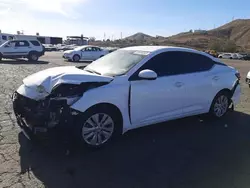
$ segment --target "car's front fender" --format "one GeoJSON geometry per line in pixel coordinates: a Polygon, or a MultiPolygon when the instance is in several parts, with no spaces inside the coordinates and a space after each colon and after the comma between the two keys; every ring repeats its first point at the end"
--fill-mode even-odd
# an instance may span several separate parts
{"type": "Polygon", "coordinates": [[[130,129],[131,129],[131,127],[128,110],[128,106],[129,99],[128,101],[129,93],[129,82],[128,82],[124,84],[116,84],[112,82],[111,83],[97,88],[91,89],[87,91],[83,94],[82,98],[72,105],[71,108],[84,113],[87,110],[91,107],[102,103],[108,103],[116,106],[120,111],[122,115],[123,121],[123,133],[130,129]]]}

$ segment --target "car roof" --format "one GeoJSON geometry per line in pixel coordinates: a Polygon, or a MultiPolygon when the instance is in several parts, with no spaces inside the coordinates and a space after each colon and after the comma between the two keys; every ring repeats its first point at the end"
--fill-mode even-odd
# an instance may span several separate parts
{"type": "Polygon", "coordinates": [[[197,52],[201,53],[200,51],[189,48],[180,47],[168,46],[132,46],[134,47],[130,47],[122,48],[122,50],[132,50],[139,51],[154,52],[161,50],[170,50],[183,51],[194,52],[198,53],[197,52]]]}

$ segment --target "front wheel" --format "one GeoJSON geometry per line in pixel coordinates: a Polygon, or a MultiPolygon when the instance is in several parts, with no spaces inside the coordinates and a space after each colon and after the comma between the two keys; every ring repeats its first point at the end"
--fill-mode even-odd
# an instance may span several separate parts
{"type": "Polygon", "coordinates": [[[91,109],[82,115],[82,117],[77,122],[77,124],[76,135],[83,144],[91,148],[97,148],[101,147],[110,141],[112,138],[121,134],[121,124],[119,119],[118,119],[116,114],[110,110],[103,108],[93,108],[95,109],[91,109]]]}
{"type": "Polygon", "coordinates": [[[79,62],[80,60],[80,56],[78,55],[74,55],[73,58],[74,63],[75,62],[79,62]]]}
{"type": "Polygon", "coordinates": [[[210,113],[212,116],[216,118],[220,118],[224,116],[227,112],[230,104],[230,100],[227,92],[221,92],[217,94],[213,101],[210,109],[210,113]]]}

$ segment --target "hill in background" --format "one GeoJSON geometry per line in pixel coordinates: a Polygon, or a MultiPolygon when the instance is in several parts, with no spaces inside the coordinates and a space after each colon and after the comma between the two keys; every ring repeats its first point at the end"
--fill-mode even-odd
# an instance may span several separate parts
{"type": "Polygon", "coordinates": [[[250,19],[238,19],[224,25],[215,29],[206,31],[203,30],[199,30],[180,33],[169,37],[165,37],[159,36],[154,37],[140,32],[126,38],[118,40],[112,41],[108,41],[96,43],[98,45],[105,45],[123,47],[135,45],[170,45],[188,47],[195,48],[200,50],[209,49],[214,49],[218,51],[250,51],[250,19]]]}

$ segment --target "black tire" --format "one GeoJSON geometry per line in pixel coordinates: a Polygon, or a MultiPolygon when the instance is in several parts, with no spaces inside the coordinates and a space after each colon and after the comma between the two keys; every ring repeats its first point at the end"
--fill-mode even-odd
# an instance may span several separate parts
{"type": "Polygon", "coordinates": [[[210,111],[209,113],[211,117],[216,118],[221,118],[226,115],[226,114],[231,103],[230,94],[230,93],[226,91],[222,91],[218,93],[213,100],[212,105],[211,103],[210,111]],[[222,101],[227,100],[227,104],[225,103],[221,103],[222,104],[220,105],[224,107],[216,107],[220,102],[218,101],[221,100],[222,101]],[[221,112],[221,114],[219,113],[218,108],[220,108],[221,112]]]}
{"type": "Polygon", "coordinates": [[[74,55],[73,58],[74,63],[75,62],[79,62],[80,60],[80,56],[78,55],[74,55]]]}
{"type": "MultiPolygon", "coordinates": [[[[80,141],[82,145],[87,147],[90,148],[98,148],[102,147],[108,143],[113,139],[121,135],[122,131],[122,120],[120,116],[121,115],[117,113],[117,111],[104,105],[100,105],[102,106],[98,106],[91,108],[77,118],[76,123],[76,127],[74,131],[75,138],[80,141]],[[94,139],[94,135],[90,136],[92,134],[91,133],[87,133],[86,128],[91,128],[91,126],[88,122],[91,119],[93,123],[93,116],[96,116],[96,114],[99,114],[98,119],[102,121],[105,116],[104,115],[104,114],[109,116],[112,119],[113,123],[113,127],[111,135],[107,140],[102,143],[99,143],[94,145],[89,143],[91,141],[90,140],[94,139]],[[91,138],[86,139],[89,135],[90,137],[91,138]],[[90,126],[90,127],[86,127],[86,125],[90,126]],[[85,128],[85,132],[84,134],[83,132],[85,128]],[[102,114],[103,116],[99,115],[102,114]],[[83,136],[85,134],[85,139],[84,136],[83,136]]],[[[93,134],[99,135],[101,136],[100,138],[105,138],[103,133],[101,129],[99,133],[96,129],[97,133],[93,131],[91,131],[93,134]]],[[[102,140],[97,136],[95,137],[98,137],[97,141],[98,143],[98,140],[102,140]]],[[[109,131],[103,130],[107,133],[109,131]]],[[[98,128],[92,126],[92,128],[98,128]]],[[[111,129],[108,126],[107,129],[111,129]]]]}
{"type": "Polygon", "coordinates": [[[219,58],[222,58],[222,56],[219,56],[219,58]]]}
{"type": "Polygon", "coordinates": [[[2,54],[0,52],[0,62],[2,59],[2,54]]]}
{"type": "Polygon", "coordinates": [[[230,59],[233,59],[231,56],[230,59]]]}
{"type": "Polygon", "coordinates": [[[33,52],[31,52],[28,56],[28,60],[31,61],[38,61],[39,57],[37,53],[33,52]]]}

